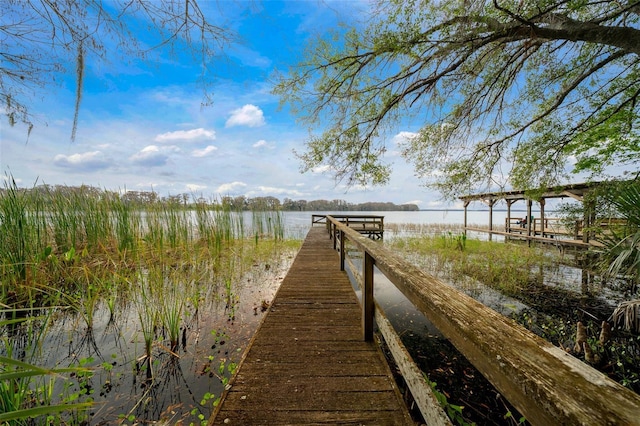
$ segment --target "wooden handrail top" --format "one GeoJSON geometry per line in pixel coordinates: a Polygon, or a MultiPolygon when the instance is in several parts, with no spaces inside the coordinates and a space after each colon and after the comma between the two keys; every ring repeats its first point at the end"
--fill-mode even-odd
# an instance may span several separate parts
{"type": "Polygon", "coordinates": [[[330,216],[338,220],[343,219],[351,221],[352,220],[375,220],[379,219],[382,220],[386,216],[380,215],[353,214],[328,215],[312,214],[312,222],[317,223],[321,220],[323,220],[330,216]]]}
{"type": "Polygon", "coordinates": [[[605,375],[521,326],[470,297],[426,273],[379,244],[361,236],[358,232],[347,227],[331,216],[326,216],[333,229],[332,236],[337,232],[374,259],[375,265],[454,345],[532,424],[547,425],[551,424],[582,425],[590,424],[607,425],[619,424],[630,425],[640,425],[640,396],[609,378],[605,375]]]}

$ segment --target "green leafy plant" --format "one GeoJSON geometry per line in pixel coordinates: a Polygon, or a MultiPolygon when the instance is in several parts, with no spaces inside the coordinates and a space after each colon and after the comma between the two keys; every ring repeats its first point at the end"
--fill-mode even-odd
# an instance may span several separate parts
{"type": "Polygon", "coordinates": [[[600,251],[604,272],[611,276],[622,274],[629,276],[636,285],[640,282],[640,181],[635,181],[630,184],[622,186],[619,190],[608,196],[609,200],[622,219],[621,224],[617,227],[610,228],[608,233],[601,236],[605,247],[600,251]]]}
{"type": "MultiPolygon", "coordinates": [[[[0,424],[21,424],[25,419],[45,418],[54,413],[72,413],[86,410],[94,404],[90,402],[75,402],[53,403],[52,399],[53,383],[56,379],[67,380],[67,376],[71,374],[78,375],[90,374],[90,370],[82,367],[58,368],[47,368],[38,366],[7,356],[0,355],[0,424]]],[[[0,327],[14,324],[15,320],[0,320],[0,327]]],[[[10,349],[8,343],[6,349],[10,349]]]]}
{"type": "Polygon", "coordinates": [[[443,393],[437,389],[437,383],[432,381],[423,373],[423,377],[426,382],[431,386],[432,392],[436,398],[441,407],[444,409],[448,416],[452,421],[460,426],[471,426],[476,424],[467,422],[463,415],[463,411],[464,407],[459,405],[451,404],[448,400],[447,396],[443,393]]]}

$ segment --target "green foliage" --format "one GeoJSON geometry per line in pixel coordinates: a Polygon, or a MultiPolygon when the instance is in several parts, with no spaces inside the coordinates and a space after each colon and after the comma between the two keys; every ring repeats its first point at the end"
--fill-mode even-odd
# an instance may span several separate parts
{"type": "Polygon", "coordinates": [[[433,394],[436,398],[441,407],[443,408],[452,422],[458,425],[463,426],[471,426],[476,424],[467,422],[463,414],[464,406],[455,405],[450,403],[446,395],[442,392],[437,389],[437,383],[432,381],[423,373],[423,378],[430,386],[433,394]]]}
{"type": "MultiPolygon", "coordinates": [[[[83,417],[83,412],[92,406],[91,401],[80,402],[69,396],[60,403],[52,403],[52,397],[53,381],[58,380],[66,380],[73,375],[77,377],[91,374],[90,370],[82,366],[66,368],[44,368],[12,357],[13,350],[10,339],[4,338],[4,343],[8,356],[0,355],[0,423],[4,425],[15,425],[30,424],[27,419],[38,419],[42,421],[50,416],[55,414],[59,415],[64,414],[68,416],[83,417]]],[[[13,327],[19,323],[35,321],[35,318],[22,318],[18,320],[0,320],[0,327],[13,327]]],[[[0,317],[4,317],[11,312],[1,309],[0,317]]],[[[37,341],[42,336],[37,333],[31,336],[37,341]]]]}
{"type": "Polygon", "coordinates": [[[451,232],[447,232],[446,234],[440,237],[442,240],[445,248],[453,247],[460,251],[464,251],[466,247],[467,237],[464,233],[459,234],[455,235],[451,232]]]}
{"type": "Polygon", "coordinates": [[[634,7],[618,2],[581,1],[517,2],[489,2],[402,0],[380,1],[365,26],[339,30],[311,44],[304,59],[285,75],[280,75],[273,92],[299,116],[301,123],[319,131],[308,138],[305,152],[298,153],[305,171],[328,166],[338,179],[353,184],[385,184],[391,167],[383,155],[391,147],[390,138],[416,120],[422,128],[403,133],[402,153],[415,167],[417,176],[449,198],[497,183],[526,188],[548,187],[566,178],[567,159],[575,158],[574,172],[600,173],[610,164],[637,168],[640,150],[638,87],[640,80],[640,17],[634,7]]]}
{"type": "MultiPolygon", "coordinates": [[[[239,282],[250,273],[252,282],[259,283],[261,274],[277,262],[281,255],[298,249],[302,241],[284,240],[283,218],[279,212],[258,211],[250,225],[260,227],[259,239],[246,238],[243,213],[222,205],[201,205],[196,213],[176,202],[153,199],[143,202],[132,201],[128,196],[104,191],[68,187],[19,189],[11,179],[5,189],[0,191],[0,293],[3,308],[0,312],[2,358],[0,364],[0,418],[11,424],[51,423],[86,424],[89,414],[83,410],[93,398],[95,379],[85,367],[94,364],[95,360],[83,357],[79,366],[69,369],[32,367],[41,362],[42,338],[56,342],[68,336],[50,335],[49,318],[40,318],[41,312],[51,313],[51,318],[66,318],[68,314],[76,315],[80,326],[86,323],[85,338],[92,339],[91,329],[101,318],[96,316],[103,306],[112,318],[120,315],[123,321],[137,321],[133,362],[128,363],[135,374],[146,373],[150,389],[156,384],[154,375],[164,367],[162,351],[174,355],[182,331],[198,320],[199,304],[229,301],[229,317],[235,316],[240,295],[239,282]],[[12,342],[19,342],[20,346],[20,357],[13,356],[12,342]]],[[[220,381],[225,384],[238,366],[230,359],[220,360],[209,370],[217,375],[221,368],[220,381]]],[[[95,366],[100,372],[117,377],[121,372],[111,373],[117,366],[102,359],[95,366]]],[[[82,342],[71,350],[74,357],[82,353],[82,342]]],[[[227,338],[222,332],[215,335],[216,344],[227,338]]],[[[133,422],[128,412],[123,418],[133,422]]]]}
{"type": "Polygon", "coordinates": [[[601,252],[606,272],[610,275],[624,274],[631,277],[635,283],[640,283],[640,181],[635,181],[627,185],[622,186],[619,190],[608,195],[609,200],[624,222],[618,227],[611,228],[610,233],[606,234],[602,240],[606,246],[601,252]]]}
{"type": "Polygon", "coordinates": [[[438,237],[426,236],[406,238],[385,242],[405,253],[422,257],[433,257],[436,268],[453,278],[470,277],[508,295],[518,295],[535,281],[535,270],[542,265],[547,265],[551,264],[551,259],[538,249],[519,244],[511,244],[463,238],[463,234],[455,236],[451,233],[447,233],[438,237]],[[486,262],[489,257],[492,262],[486,262]]]}

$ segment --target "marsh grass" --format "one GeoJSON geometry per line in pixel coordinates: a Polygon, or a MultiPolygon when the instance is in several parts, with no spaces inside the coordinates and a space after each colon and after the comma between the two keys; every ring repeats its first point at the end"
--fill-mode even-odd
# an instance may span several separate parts
{"type": "Polygon", "coordinates": [[[58,413],[85,410],[92,406],[92,402],[70,403],[56,404],[52,403],[53,381],[57,378],[71,373],[75,374],[89,370],[77,368],[45,368],[19,361],[9,357],[0,356],[0,423],[5,424],[21,424],[22,420],[37,418],[44,418],[58,413]]]}
{"type": "Polygon", "coordinates": [[[163,279],[161,292],[156,294],[159,299],[157,302],[160,307],[160,317],[164,328],[167,332],[169,339],[169,345],[170,349],[174,354],[178,347],[180,336],[181,327],[183,322],[186,303],[189,298],[188,286],[179,281],[175,281],[170,277],[163,279]]]}
{"type": "Polygon", "coordinates": [[[36,220],[29,214],[28,199],[26,195],[18,190],[15,182],[12,178],[7,185],[3,196],[0,200],[0,259],[2,267],[3,282],[7,280],[9,285],[2,285],[2,290],[3,301],[7,297],[9,289],[18,284],[26,284],[27,278],[27,269],[34,257],[33,249],[37,251],[40,246],[37,236],[43,232],[40,228],[40,222],[36,220]]]}
{"type": "Polygon", "coordinates": [[[385,223],[385,238],[390,237],[392,238],[397,237],[424,236],[439,236],[450,232],[455,234],[459,234],[463,232],[464,226],[461,224],[429,223],[385,223]]]}
{"type": "Polygon", "coordinates": [[[277,240],[281,240],[284,239],[284,219],[282,213],[279,211],[265,210],[254,210],[252,213],[252,228],[255,240],[262,238],[273,238],[277,240]]]}
{"type": "Polygon", "coordinates": [[[147,379],[152,378],[152,356],[153,344],[155,340],[155,332],[158,321],[158,310],[154,302],[153,290],[150,283],[154,281],[158,277],[149,277],[149,274],[144,274],[147,276],[141,275],[139,280],[140,286],[139,296],[134,299],[144,344],[144,354],[137,359],[138,370],[143,362],[146,366],[147,379]]]}
{"type": "MultiPolygon", "coordinates": [[[[85,336],[92,336],[99,312],[109,314],[109,324],[122,313],[130,312],[142,345],[135,355],[138,367],[145,370],[148,378],[153,378],[158,353],[176,354],[180,335],[197,316],[202,304],[220,300],[228,306],[227,313],[233,319],[241,290],[237,287],[244,274],[283,251],[295,250],[300,243],[283,241],[284,225],[281,213],[261,211],[254,213],[250,224],[245,223],[245,215],[224,202],[189,206],[169,200],[164,201],[134,202],[121,194],[84,187],[40,187],[29,190],[19,189],[11,178],[0,192],[0,294],[4,310],[0,313],[1,321],[21,321],[24,317],[36,328],[34,309],[50,306],[57,317],[66,317],[69,307],[86,326],[85,336]]],[[[20,349],[20,353],[37,346],[22,328],[5,322],[0,325],[0,338],[8,339],[12,332],[12,347],[20,349]]],[[[23,399],[5,409],[12,413],[56,405],[61,402],[74,403],[70,400],[60,400],[59,388],[51,398],[23,399]]],[[[51,385],[43,371],[34,369],[26,372],[19,386],[34,392],[52,393],[51,385]]],[[[15,356],[19,352],[0,348],[0,356],[23,361],[15,356]]],[[[38,331],[43,335],[51,331],[43,321],[38,331]]],[[[57,368],[56,374],[63,377],[71,373],[57,368]]],[[[92,349],[77,347],[81,337],[69,351],[92,349]]],[[[75,336],[83,334],[74,329],[75,336]]]]}
{"type": "Polygon", "coordinates": [[[552,259],[542,250],[521,244],[499,243],[465,238],[461,235],[447,232],[438,236],[411,237],[384,242],[391,247],[416,256],[428,257],[433,259],[432,265],[439,271],[446,271],[450,278],[455,280],[464,277],[470,277],[481,282],[485,285],[510,296],[518,295],[536,281],[536,272],[542,265],[552,265],[552,259]]]}

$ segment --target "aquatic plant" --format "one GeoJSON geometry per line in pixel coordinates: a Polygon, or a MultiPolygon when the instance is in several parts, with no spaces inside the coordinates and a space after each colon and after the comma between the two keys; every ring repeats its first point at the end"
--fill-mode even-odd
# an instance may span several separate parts
{"type": "MultiPolygon", "coordinates": [[[[21,318],[0,320],[0,328],[6,327],[14,332],[3,338],[4,344],[4,355],[0,354],[0,424],[22,424],[24,420],[32,418],[45,418],[49,415],[80,410],[84,410],[92,405],[88,402],[78,403],[53,403],[53,385],[56,380],[64,379],[69,376],[89,371],[84,368],[71,367],[67,368],[48,368],[35,365],[27,360],[35,358],[35,351],[45,332],[48,314],[41,316],[25,316],[21,318]],[[12,334],[19,334],[20,340],[26,347],[15,346],[16,339],[12,338],[12,334]],[[26,325],[25,329],[16,330],[17,325],[26,325]],[[34,322],[42,322],[42,324],[34,324],[34,322]]],[[[11,310],[1,309],[0,318],[10,317],[11,310]]]]}
{"type": "Polygon", "coordinates": [[[124,200],[116,194],[112,194],[110,198],[109,209],[112,213],[113,217],[116,238],[118,250],[123,251],[135,251],[137,248],[137,237],[141,228],[140,217],[140,212],[130,203],[124,200]]]}
{"type": "Polygon", "coordinates": [[[168,332],[171,351],[175,352],[177,350],[180,336],[181,325],[183,321],[183,314],[185,305],[188,295],[180,282],[165,281],[164,289],[162,293],[162,299],[157,301],[161,305],[160,314],[163,325],[168,332]]]}
{"type": "Polygon", "coordinates": [[[99,279],[93,276],[93,274],[86,265],[81,268],[83,275],[83,279],[78,291],[67,296],[70,304],[84,320],[88,330],[93,329],[94,321],[94,313],[101,298],[100,290],[101,284],[99,279]]]}
{"type": "Polygon", "coordinates": [[[158,320],[158,312],[153,295],[152,289],[148,283],[150,278],[140,273],[139,282],[140,293],[134,300],[136,307],[140,326],[144,344],[144,354],[137,359],[138,365],[143,362],[146,364],[147,379],[152,377],[152,350],[155,337],[155,331],[158,320]]]}
{"type": "Polygon", "coordinates": [[[40,367],[0,355],[0,423],[5,424],[15,424],[19,421],[31,418],[43,418],[58,413],[71,412],[75,410],[85,410],[94,405],[90,402],[62,404],[55,404],[51,402],[52,394],[52,381],[56,378],[71,373],[77,374],[88,370],[77,368],[58,368],[52,369],[40,367]],[[46,378],[50,382],[33,387],[34,378],[46,378]]]}
{"type": "Polygon", "coordinates": [[[458,250],[462,251],[466,248],[467,236],[463,233],[453,235],[455,234],[449,231],[440,236],[440,237],[445,247],[449,248],[452,247],[456,248],[458,250]]]}
{"type": "MultiPolygon", "coordinates": [[[[66,320],[69,311],[76,313],[81,325],[87,325],[85,336],[78,335],[75,321],[55,326],[56,334],[47,336],[46,344],[69,344],[68,353],[35,353],[30,364],[47,363],[45,370],[55,370],[60,358],[80,359],[88,351],[100,355],[91,331],[101,325],[99,314],[108,315],[110,320],[116,319],[118,324],[108,323],[104,333],[119,332],[121,324],[136,327],[140,342],[131,371],[143,371],[153,379],[163,372],[165,356],[174,352],[182,336],[191,325],[186,322],[185,316],[197,313],[205,303],[228,302],[227,317],[230,321],[237,312],[241,288],[237,287],[246,273],[264,269],[257,266],[280,255],[296,249],[301,243],[269,238],[268,233],[278,234],[278,216],[261,212],[265,234],[260,236],[258,243],[245,237],[247,214],[233,209],[229,204],[188,206],[164,200],[144,203],[126,195],[84,187],[46,187],[22,190],[9,181],[6,190],[0,192],[0,300],[13,308],[3,313],[9,321],[13,316],[30,316],[21,307],[51,306],[56,318],[66,320]],[[57,333],[73,326],[72,342],[63,342],[65,335],[57,333]]],[[[70,406],[88,398],[97,378],[75,374],[76,380],[59,382],[51,373],[39,376],[34,373],[30,392],[43,392],[43,396],[31,400],[33,404],[70,406]]],[[[12,346],[21,352],[37,346],[16,337],[12,346]]],[[[85,415],[68,413],[63,418],[72,423],[85,415]]],[[[114,379],[123,373],[122,366],[114,364],[114,379]]],[[[44,411],[51,413],[57,419],[56,409],[46,407],[44,411]]],[[[155,387],[155,379],[152,386],[144,382],[145,389],[155,387]]],[[[225,371],[234,365],[227,361],[225,371]]],[[[249,277],[258,282],[258,274],[249,277]]],[[[62,377],[71,375],[58,370],[62,377]]]]}
{"type": "Polygon", "coordinates": [[[281,211],[275,210],[252,210],[252,230],[256,241],[262,238],[273,238],[277,240],[281,240],[284,239],[284,219],[281,211]]]}

